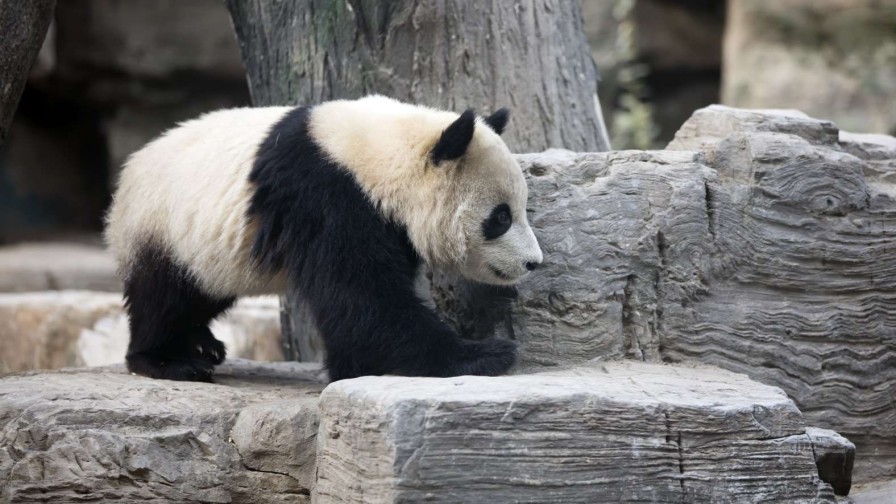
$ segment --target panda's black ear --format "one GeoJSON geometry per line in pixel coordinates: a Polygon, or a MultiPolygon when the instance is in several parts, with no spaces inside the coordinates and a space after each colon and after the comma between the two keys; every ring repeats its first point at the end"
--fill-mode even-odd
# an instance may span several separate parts
{"type": "Polygon", "coordinates": [[[475,114],[472,109],[467,109],[450,125],[443,131],[438,141],[431,151],[431,155],[434,163],[438,164],[443,160],[453,160],[459,158],[466,152],[467,148],[473,137],[475,122],[475,114]]]}
{"type": "Polygon", "coordinates": [[[509,118],[510,112],[507,108],[501,108],[483,120],[500,136],[504,131],[509,118]]]}

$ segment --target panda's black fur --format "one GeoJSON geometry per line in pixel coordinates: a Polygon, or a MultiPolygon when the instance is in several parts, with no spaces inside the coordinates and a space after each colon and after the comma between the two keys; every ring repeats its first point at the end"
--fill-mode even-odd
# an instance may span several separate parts
{"type": "MultiPolygon", "coordinates": [[[[308,304],[326,345],[326,364],[332,380],[387,373],[419,376],[494,375],[506,372],[515,362],[515,345],[511,341],[495,339],[480,341],[462,340],[415,295],[414,284],[421,261],[402,226],[382,216],[347,169],[326,158],[309,129],[310,107],[299,107],[286,114],[269,132],[258,150],[249,178],[255,188],[247,216],[258,224],[258,231],[250,253],[263,270],[286,270],[291,290],[308,304]]],[[[177,265],[161,245],[145,242],[124,285],[132,336],[126,359],[130,371],[157,378],[210,381],[213,367],[224,359],[224,346],[209,332],[208,323],[233,304],[234,298],[216,299],[205,294],[186,268],[177,265]]],[[[472,134],[472,118],[468,118],[469,130],[448,131],[432,150],[436,162],[461,155],[472,134]]],[[[491,118],[496,129],[503,129],[507,112],[491,118]]]]}
{"type": "Polygon", "coordinates": [[[203,292],[187,269],[176,264],[165,250],[157,244],[149,242],[141,246],[132,274],[123,283],[131,337],[126,358],[128,369],[135,373],[156,378],[176,380],[210,381],[214,366],[223,362],[226,353],[224,345],[213,336],[209,328],[210,321],[233,305],[235,298],[214,299],[203,292]]]}

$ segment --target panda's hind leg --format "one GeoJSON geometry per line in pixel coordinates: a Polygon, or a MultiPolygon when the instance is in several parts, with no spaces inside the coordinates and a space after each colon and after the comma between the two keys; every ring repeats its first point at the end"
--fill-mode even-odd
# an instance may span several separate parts
{"type": "Polygon", "coordinates": [[[149,245],[143,247],[132,264],[125,281],[125,294],[131,337],[126,358],[128,369],[135,373],[154,378],[187,381],[210,381],[214,366],[222,362],[226,355],[225,345],[214,337],[208,327],[209,323],[233,304],[235,298],[217,299],[203,292],[187,270],[173,261],[162,247],[149,245]]]}

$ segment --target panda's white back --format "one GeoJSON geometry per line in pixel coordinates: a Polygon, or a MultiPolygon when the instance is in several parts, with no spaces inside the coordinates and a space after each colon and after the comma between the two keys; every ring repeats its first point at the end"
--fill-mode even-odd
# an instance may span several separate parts
{"type": "Polygon", "coordinates": [[[121,171],[116,194],[107,218],[106,240],[125,274],[140,248],[151,241],[168,249],[179,263],[186,266],[209,293],[223,297],[280,292],[285,288],[284,278],[261,274],[253,268],[249,252],[255,229],[246,218],[252,191],[248,178],[258,149],[273,125],[293,108],[289,106],[224,110],[207,114],[173,128],[131,156],[121,171]]]}

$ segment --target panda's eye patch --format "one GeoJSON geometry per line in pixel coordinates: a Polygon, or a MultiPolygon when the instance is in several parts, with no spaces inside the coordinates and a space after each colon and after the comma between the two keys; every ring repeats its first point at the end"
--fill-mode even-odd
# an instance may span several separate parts
{"type": "Polygon", "coordinates": [[[494,208],[487,219],[482,222],[482,232],[486,240],[496,239],[508,231],[512,223],[512,216],[509,204],[503,203],[494,208]]]}

